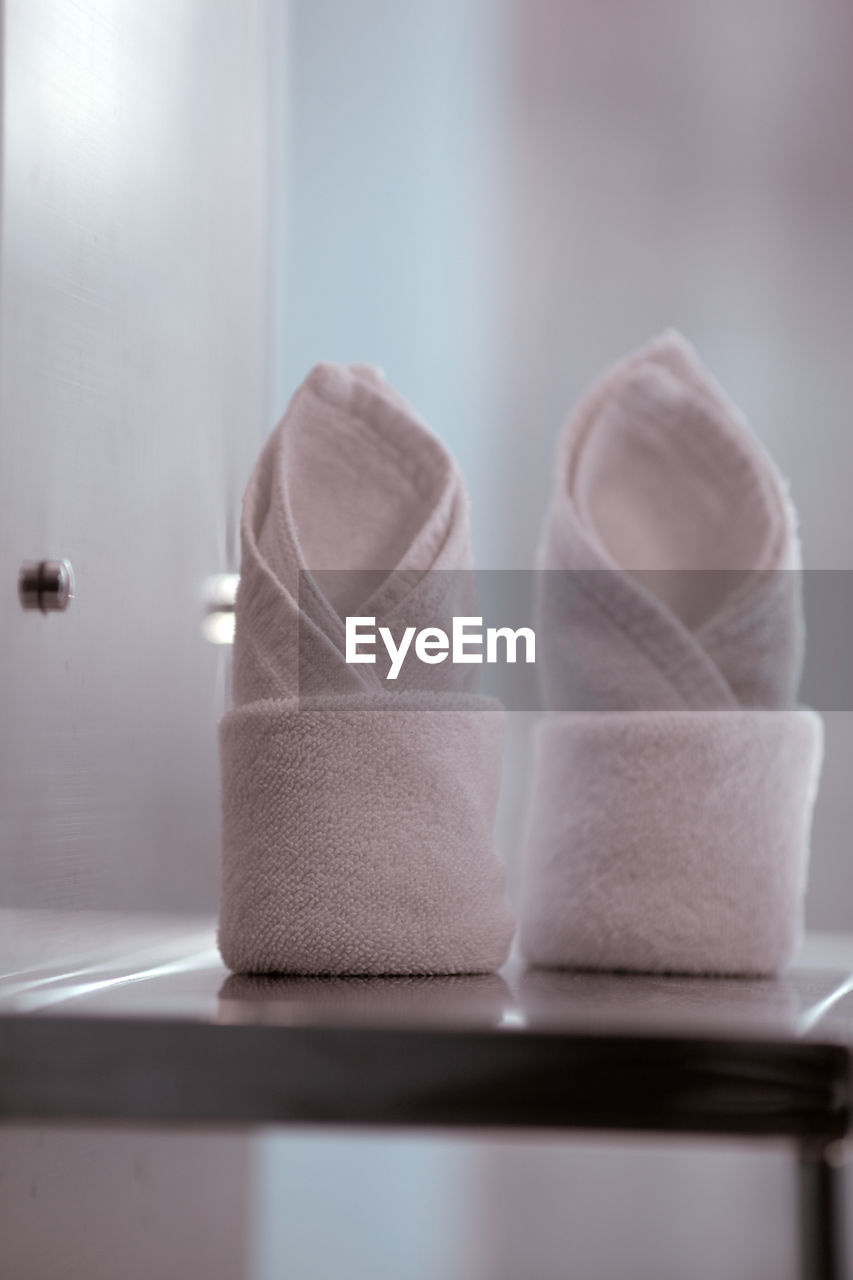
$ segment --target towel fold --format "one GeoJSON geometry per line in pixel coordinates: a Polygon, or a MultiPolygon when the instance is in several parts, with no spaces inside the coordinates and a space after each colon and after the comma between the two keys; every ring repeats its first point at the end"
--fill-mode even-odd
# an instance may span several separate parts
{"type": "Polygon", "coordinates": [[[609,372],[582,403],[559,443],[556,485],[540,543],[539,631],[545,716],[537,731],[522,877],[519,942],[528,961],[541,965],[712,973],[773,973],[790,961],[800,938],[811,816],[823,748],[820,717],[795,705],[804,645],[797,524],[785,483],[738,411],[711,379],[684,338],[670,332],[609,372]]]}
{"type": "Polygon", "coordinates": [[[393,684],[385,679],[388,663],[354,664],[345,661],[345,617],[373,616],[376,626],[436,625],[470,589],[471,547],[464,484],[450,456],[378,372],[323,364],[309,374],[265,447],[246,492],[242,522],[242,569],[237,601],[233,684],[234,706],[220,726],[223,809],[223,870],[219,944],[226,965],[238,972],[321,974],[473,973],[493,971],[506,959],[513,926],[491,837],[498,793],[503,726],[501,706],[470,691],[477,673],[466,665],[406,663],[393,684]]]}

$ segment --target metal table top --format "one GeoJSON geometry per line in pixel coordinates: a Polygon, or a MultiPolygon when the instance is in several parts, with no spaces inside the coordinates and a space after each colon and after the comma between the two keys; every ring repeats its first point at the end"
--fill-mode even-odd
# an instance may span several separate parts
{"type": "Polygon", "coordinates": [[[853,937],[810,935],[793,970],[773,980],[721,979],[526,970],[513,961],[499,975],[443,978],[277,978],[228,975],[215,948],[215,926],[210,920],[108,914],[0,911],[0,1118],[82,1119],[214,1124],[321,1123],[367,1125],[582,1128],[771,1135],[830,1140],[847,1132],[853,1037],[853,937]]]}

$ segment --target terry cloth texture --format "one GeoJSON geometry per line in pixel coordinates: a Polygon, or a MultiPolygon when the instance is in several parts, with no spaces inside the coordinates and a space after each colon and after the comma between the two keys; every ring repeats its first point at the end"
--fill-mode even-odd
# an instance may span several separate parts
{"type": "Polygon", "coordinates": [[[546,714],[537,730],[522,875],[519,940],[526,959],[536,965],[723,974],[773,974],[791,961],[801,933],[811,817],[823,749],[820,717],[795,705],[804,642],[796,520],[784,481],[740,414],[709,376],[684,338],[670,332],[609,372],[582,403],[559,442],[556,484],[540,543],[539,629],[546,714]]]}
{"type": "Polygon", "coordinates": [[[492,838],[499,783],[503,722],[501,706],[470,691],[476,674],[469,665],[406,663],[394,684],[385,680],[388,663],[351,665],[345,662],[345,616],[373,616],[376,626],[433,625],[467,596],[472,560],[465,487],[450,456],[379,373],[363,367],[321,365],[301,385],[262,454],[245,494],[242,524],[242,561],[234,650],[234,708],[220,724],[223,811],[223,865],[219,944],[226,965],[238,972],[320,974],[476,973],[493,971],[505,961],[514,927],[492,838]]]}

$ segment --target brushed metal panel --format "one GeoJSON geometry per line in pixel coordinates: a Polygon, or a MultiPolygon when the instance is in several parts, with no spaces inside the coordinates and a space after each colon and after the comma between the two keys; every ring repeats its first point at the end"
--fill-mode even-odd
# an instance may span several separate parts
{"type": "Polygon", "coordinates": [[[263,0],[148,0],[141,2],[7,0],[4,11],[2,225],[0,272],[0,901],[5,905],[185,910],[211,909],[218,893],[219,833],[216,722],[222,708],[226,655],[202,639],[199,590],[206,574],[236,568],[235,521],[240,492],[267,426],[268,9],[263,0]],[[68,557],[76,575],[76,597],[63,616],[22,612],[15,583],[23,559],[68,557]]]}

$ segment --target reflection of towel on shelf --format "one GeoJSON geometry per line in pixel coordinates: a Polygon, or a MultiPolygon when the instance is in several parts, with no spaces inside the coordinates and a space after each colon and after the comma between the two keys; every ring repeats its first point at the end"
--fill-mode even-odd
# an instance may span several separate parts
{"type": "Polygon", "coordinates": [[[543,965],[733,973],[772,973],[790,960],[800,933],[810,821],[820,763],[822,726],[816,714],[793,706],[802,662],[803,630],[795,517],[783,481],[740,415],[706,374],[687,342],[671,333],[608,373],[584,401],[561,439],[555,489],[541,542],[539,620],[545,717],[538,727],[523,874],[519,938],[528,961],[543,965]]]}
{"type": "Polygon", "coordinates": [[[472,667],[409,663],[392,686],[381,664],[345,663],[345,616],[374,616],[378,625],[431,625],[453,608],[447,592],[467,591],[468,574],[472,564],[465,489],[451,457],[386,382],[372,370],[327,365],[311,372],[268,442],[247,488],[242,523],[243,552],[234,649],[234,705],[220,729],[223,795],[223,884],[219,939],[224,960],[236,971],[314,973],[446,973],[490,971],[506,958],[513,925],[503,897],[503,873],[492,846],[503,728],[501,707],[470,692],[472,667]]]}
{"type": "Polygon", "coordinates": [[[496,1027],[513,1004],[510,990],[500,975],[491,973],[470,975],[305,977],[244,974],[229,974],[219,993],[220,1021],[285,1023],[289,1025],[348,1024],[364,1027],[400,1026],[407,1029],[428,1026],[464,1025],[467,1029],[496,1027]]]}

